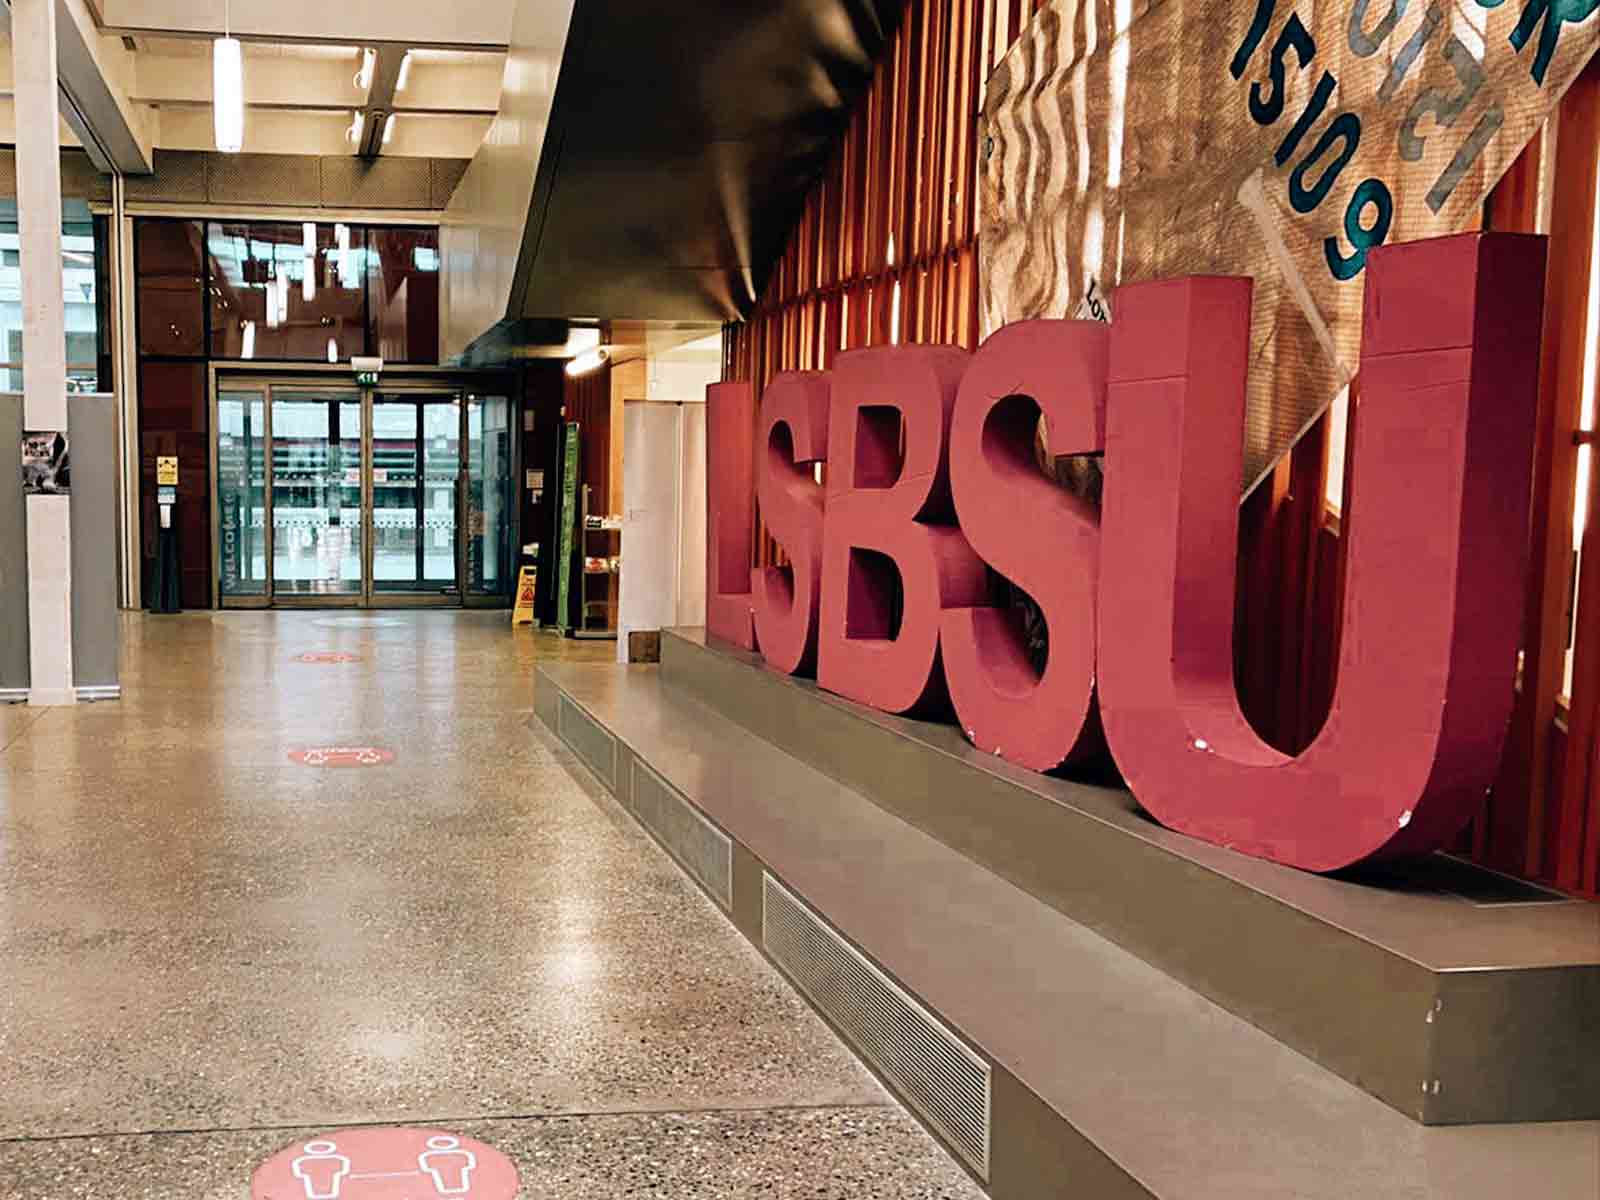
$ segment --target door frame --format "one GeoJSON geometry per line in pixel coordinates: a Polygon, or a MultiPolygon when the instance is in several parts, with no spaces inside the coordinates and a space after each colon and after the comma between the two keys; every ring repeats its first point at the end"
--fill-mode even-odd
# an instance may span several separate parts
{"type": "MultiPolygon", "coordinates": [[[[501,594],[473,594],[467,578],[467,539],[470,533],[465,495],[468,481],[468,394],[506,398],[514,428],[523,402],[515,376],[503,372],[421,367],[398,368],[381,376],[376,386],[356,383],[348,364],[332,365],[212,361],[208,366],[208,390],[212,609],[327,608],[509,608],[514,597],[515,553],[505,566],[511,577],[501,594]],[[272,574],[275,549],[271,518],[273,473],[272,434],[272,391],[277,388],[316,390],[358,396],[362,411],[361,464],[362,587],[350,595],[276,596],[272,574]],[[456,593],[376,593],[373,587],[373,404],[377,394],[452,396],[458,408],[460,427],[456,493],[456,593]],[[264,400],[265,459],[263,480],[264,536],[267,576],[261,596],[222,596],[221,500],[218,421],[221,392],[258,388],[264,400]]],[[[511,488],[506,498],[512,548],[521,544],[520,495],[516,486],[522,475],[522,439],[512,436],[511,488]]]]}

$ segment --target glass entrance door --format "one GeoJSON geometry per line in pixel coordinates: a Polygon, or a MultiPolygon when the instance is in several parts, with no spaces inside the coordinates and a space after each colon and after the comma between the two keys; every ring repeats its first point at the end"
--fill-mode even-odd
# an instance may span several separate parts
{"type": "Polygon", "coordinates": [[[305,605],[496,605],[509,600],[514,575],[515,447],[512,404],[507,397],[429,388],[366,390],[347,384],[228,379],[216,385],[215,437],[217,601],[224,606],[305,605]]]}
{"type": "Polygon", "coordinates": [[[272,518],[272,593],[275,599],[302,597],[358,599],[363,595],[363,407],[358,393],[345,395],[273,389],[271,400],[271,473],[269,487],[272,518]]]}
{"type": "Polygon", "coordinates": [[[451,596],[459,600],[459,503],[462,484],[462,407],[456,395],[378,393],[372,402],[372,528],[371,591],[373,595],[451,596]]]}

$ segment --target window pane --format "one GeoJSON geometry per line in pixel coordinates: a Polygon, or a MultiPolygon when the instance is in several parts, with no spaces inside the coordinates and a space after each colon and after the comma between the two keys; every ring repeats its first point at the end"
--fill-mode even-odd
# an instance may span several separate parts
{"type": "Polygon", "coordinates": [[[302,223],[210,223],[206,247],[211,273],[211,353],[214,358],[327,362],[331,354],[340,362],[365,352],[365,235],[358,226],[313,224],[310,241],[302,223]]]}
{"type": "Polygon", "coordinates": [[[204,353],[204,318],[201,252],[202,223],[193,220],[139,219],[135,231],[139,351],[145,354],[198,356],[204,353]]]}
{"type": "Polygon", "coordinates": [[[439,336],[440,259],[437,229],[370,227],[367,232],[371,254],[367,258],[372,350],[387,362],[437,363],[439,336]]]}
{"type": "MultiPolygon", "coordinates": [[[[78,392],[101,391],[101,360],[106,340],[101,326],[103,299],[99,278],[103,268],[94,219],[72,215],[63,221],[62,248],[62,279],[68,390],[78,392]]],[[[0,365],[0,389],[21,391],[23,387],[22,309],[20,258],[18,230],[14,215],[14,204],[0,202],[0,365]]],[[[69,200],[68,208],[83,207],[69,200]]]]}

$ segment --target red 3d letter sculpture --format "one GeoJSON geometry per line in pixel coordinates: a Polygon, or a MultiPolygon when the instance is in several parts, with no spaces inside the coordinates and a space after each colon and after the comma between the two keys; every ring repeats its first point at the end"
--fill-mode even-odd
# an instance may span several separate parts
{"type": "Polygon", "coordinates": [[[1231,641],[1243,399],[1249,324],[1249,283],[1236,279],[1197,278],[1124,287],[1117,292],[1111,350],[1099,629],[1100,702],[1110,747],[1135,797],[1167,826],[1264,858],[1319,871],[1439,846],[1476,811],[1495,772],[1510,708],[1521,615],[1545,252],[1540,238],[1473,234],[1375,250],[1368,262],[1345,605],[1336,690],[1328,720],[1311,746],[1292,759],[1264,744],[1242,718],[1234,689],[1231,641]]]}
{"type": "Polygon", "coordinates": [[[742,382],[708,385],[706,404],[708,474],[707,479],[707,551],[706,632],[748,650],[755,648],[750,592],[750,560],[754,539],[754,448],[755,406],[751,384],[742,382]]]}
{"type": "Polygon", "coordinates": [[[814,479],[813,464],[826,460],[831,379],[826,372],[790,372],[777,375],[764,391],[759,424],[757,478],[762,516],[769,532],[787,550],[789,565],[754,569],[751,575],[755,625],[760,652],[771,667],[789,674],[815,670],[824,506],[823,487],[814,479]]]}
{"type": "Polygon", "coordinates": [[[1099,522],[1095,507],[1040,473],[1035,449],[1039,415],[1045,415],[1048,452],[1055,457],[1103,451],[1109,327],[1099,322],[1042,320],[1015,323],[998,331],[976,353],[961,384],[951,429],[949,455],[952,492],[964,535],[983,560],[1033,598],[1047,625],[1047,656],[1042,673],[1035,669],[1013,614],[994,606],[946,609],[941,621],[941,650],[950,693],[959,720],[976,746],[1040,771],[1103,748],[1097,722],[1091,721],[1094,682],[1099,522]]]}
{"type": "Polygon", "coordinates": [[[945,452],[946,436],[961,377],[969,358],[965,351],[944,346],[900,346],[841,353],[833,371],[818,678],[825,689],[889,712],[906,713],[944,699],[944,682],[937,657],[941,610],[984,603],[986,571],[952,520],[945,452]]]}

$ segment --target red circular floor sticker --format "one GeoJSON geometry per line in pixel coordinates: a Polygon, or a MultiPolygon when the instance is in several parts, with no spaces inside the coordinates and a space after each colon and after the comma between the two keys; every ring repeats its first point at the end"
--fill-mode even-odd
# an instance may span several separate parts
{"type": "Polygon", "coordinates": [[[449,1197],[458,1200],[512,1200],[519,1188],[517,1169],[504,1154],[481,1142],[442,1130],[392,1127],[350,1129],[323,1133],[287,1146],[258,1167],[252,1179],[251,1200],[432,1200],[449,1197]]]}
{"type": "Polygon", "coordinates": [[[352,653],[329,651],[321,652],[308,652],[293,656],[290,661],[307,664],[337,664],[352,663],[361,661],[360,656],[352,653]]]}
{"type": "Polygon", "coordinates": [[[317,767],[365,767],[381,765],[393,762],[396,755],[393,751],[373,746],[319,746],[290,751],[288,756],[291,761],[301,765],[317,767]]]}

